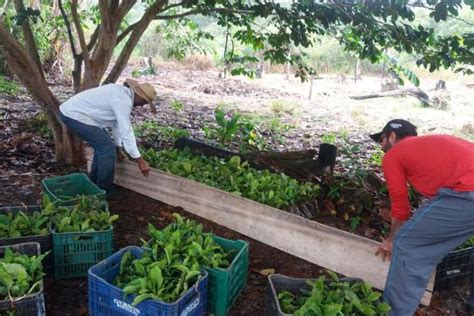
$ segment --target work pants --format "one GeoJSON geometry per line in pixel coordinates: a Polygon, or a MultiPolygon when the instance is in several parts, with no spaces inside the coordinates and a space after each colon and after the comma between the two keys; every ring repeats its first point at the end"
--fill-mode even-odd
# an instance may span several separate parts
{"type": "Polygon", "coordinates": [[[412,217],[404,224],[396,234],[394,240],[390,267],[384,291],[384,299],[391,305],[392,309],[389,316],[411,316],[415,312],[429,281],[430,276],[436,266],[444,257],[474,234],[474,192],[457,192],[447,189],[439,189],[437,196],[426,202],[416,210],[412,217]]]}
{"type": "Polygon", "coordinates": [[[105,129],[85,124],[61,114],[61,119],[68,128],[76,134],[84,141],[93,147],[94,153],[90,174],[89,175],[92,182],[102,189],[106,190],[107,194],[113,193],[114,188],[113,181],[114,181],[116,154],[116,145],[105,129]]]}

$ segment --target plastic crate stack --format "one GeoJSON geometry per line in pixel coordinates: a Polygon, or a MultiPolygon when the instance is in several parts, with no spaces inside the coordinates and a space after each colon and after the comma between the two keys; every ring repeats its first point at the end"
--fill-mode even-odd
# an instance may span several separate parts
{"type": "MultiPolygon", "coordinates": [[[[58,279],[87,276],[89,268],[108,257],[113,253],[113,227],[103,231],[85,232],[71,232],[59,233],[55,231],[53,226],[52,235],[52,239],[54,263],[55,278],[58,279]]],[[[65,207],[72,207],[79,202],[79,196],[94,196],[104,203],[104,207],[107,207],[105,191],[99,188],[83,173],[75,173],[58,177],[44,179],[42,182],[43,188],[43,195],[48,197],[51,202],[58,206],[65,207]]]]}
{"type": "Polygon", "coordinates": [[[454,251],[447,255],[438,265],[436,271],[435,286],[435,290],[448,290],[454,286],[464,282],[468,282],[474,279],[474,247],[470,247],[468,248],[454,251]]]}
{"type": "Polygon", "coordinates": [[[249,260],[249,250],[247,242],[240,240],[230,240],[214,236],[214,240],[227,251],[231,251],[235,254],[228,268],[203,268],[201,275],[195,285],[174,302],[166,303],[162,301],[149,299],[136,305],[132,305],[135,295],[126,296],[121,289],[113,285],[113,281],[119,273],[121,259],[124,254],[130,251],[134,257],[138,258],[147,250],[134,246],[126,247],[93,267],[89,271],[89,315],[94,316],[150,315],[159,316],[198,316],[208,314],[219,316],[227,315],[239,295],[246,285],[249,260]]]}
{"type": "MultiPolygon", "coordinates": [[[[40,235],[24,236],[9,238],[0,238],[0,246],[7,246],[31,242],[37,242],[40,246],[41,253],[45,253],[52,250],[52,244],[51,231],[50,228],[48,233],[44,235],[40,235]]],[[[0,216],[9,214],[16,215],[22,213],[28,216],[33,214],[35,212],[41,212],[41,208],[38,204],[33,206],[23,206],[1,207],[0,210],[0,216]]],[[[45,258],[43,262],[44,271],[48,274],[52,272],[53,268],[53,258],[52,253],[45,258]]]]}
{"type": "MultiPolygon", "coordinates": [[[[46,315],[45,304],[43,292],[43,281],[39,286],[39,290],[19,298],[13,300],[7,299],[0,301],[0,315],[11,315],[34,316],[41,316],[46,315]]],[[[4,254],[7,248],[9,248],[14,252],[30,256],[36,256],[40,254],[40,244],[36,242],[28,242],[14,245],[4,246],[0,246],[0,257],[4,258],[4,254]]]]}
{"type": "MultiPolygon", "coordinates": [[[[47,234],[41,235],[20,236],[9,238],[0,238],[0,257],[3,257],[5,250],[9,248],[16,252],[31,256],[35,256],[52,250],[51,230],[49,229],[47,234]]],[[[43,286],[42,283],[39,290],[20,299],[12,301],[8,299],[0,301],[0,315],[8,314],[30,316],[38,316],[45,315],[45,306],[43,292],[43,286]]],[[[41,207],[37,205],[33,206],[20,206],[4,207],[0,208],[0,216],[17,216],[21,214],[27,216],[31,215],[35,212],[41,212],[41,207]]],[[[53,271],[53,257],[51,253],[43,260],[43,270],[47,275],[53,271]]]]}

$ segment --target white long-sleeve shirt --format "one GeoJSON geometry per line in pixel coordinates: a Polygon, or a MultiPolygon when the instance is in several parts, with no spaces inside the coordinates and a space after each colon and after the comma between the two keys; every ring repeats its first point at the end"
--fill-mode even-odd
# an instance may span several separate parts
{"type": "Polygon", "coordinates": [[[80,122],[84,124],[95,126],[101,128],[111,127],[116,146],[123,146],[129,155],[135,159],[141,156],[137,147],[136,141],[130,119],[130,116],[133,105],[134,92],[127,87],[116,84],[108,84],[102,86],[86,90],[75,95],[60,106],[60,110],[63,115],[80,122]]]}

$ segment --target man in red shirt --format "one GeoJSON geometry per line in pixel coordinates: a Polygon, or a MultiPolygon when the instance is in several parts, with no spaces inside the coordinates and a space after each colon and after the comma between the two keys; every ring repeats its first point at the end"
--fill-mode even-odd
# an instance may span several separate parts
{"type": "Polygon", "coordinates": [[[370,135],[373,140],[381,144],[382,149],[385,153],[382,164],[391,202],[391,230],[388,238],[384,240],[376,253],[382,255],[383,260],[392,258],[384,292],[384,298],[392,307],[391,316],[406,316],[414,313],[427,286],[431,273],[438,263],[450,252],[474,234],[474,144],[452,136],[440,135],[417,136],[416,127],[408,121],[398,119],[388,122],[380,133],[370,135]],[[407,184],[413,186],[416,190],[429,199],[411,215],[407,184]]]}

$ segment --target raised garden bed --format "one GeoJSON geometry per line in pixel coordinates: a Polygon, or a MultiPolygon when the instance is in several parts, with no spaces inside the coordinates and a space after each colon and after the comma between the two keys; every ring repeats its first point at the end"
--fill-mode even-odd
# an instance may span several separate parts
{"type": "MultiPolygon", "coordinates": [[[[378,289],[383,289],[388,271],[388,263],[374,256],[378,242],[312,221],[263,204],[259,203],[186,179],[153,169],[148,178],[144,178],[138,171],[135,163],[127,161],[117,164],[116,177],[116,184],[169,204],[182,207],[189,212],[208,219],[276,248],[323,267],[328,268],[343,275],[357,277],[369,282],[378,289]]],[[[428,304],[431,297],[432,281],[422,300],[423,304],[428,304]]]]}

